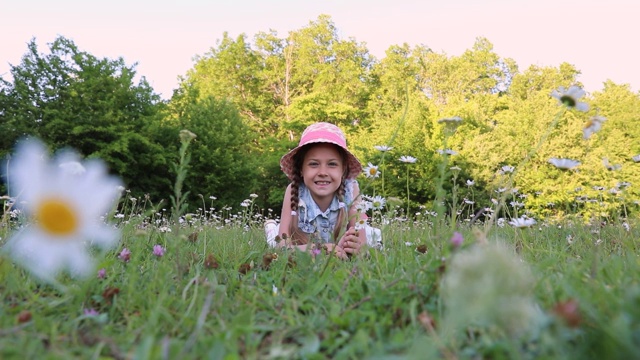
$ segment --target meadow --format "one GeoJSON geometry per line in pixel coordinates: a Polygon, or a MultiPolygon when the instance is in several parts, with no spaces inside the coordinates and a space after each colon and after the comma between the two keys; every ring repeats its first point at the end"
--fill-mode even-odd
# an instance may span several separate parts
{"type": "MultiPolygon", "coordinates": [[[[381,230],[382,241],[345,261],[333,255],[268,247],[263,228],[265,220],[279,217],[272,210],[258,207],[259,194],[248,194],[238,211],[212,196],[200,195],[201,205],[189,206],[183,182],[189,177],[189,145],[197,136],[186,129],[180,135],[179,159],[174,167],[176,178],[170,203],[153,203],[149,197],[135,197],[95,158],[80,163],[79,156],[65,151],[49,162],[44,144],[31,140],[20,144],[7,166],[9,196],[4,196],[0,235],[0,358],[5,359],[545,359],[627,359],[640,357],[640,262],[638,256],[639,223],[636,203],[620,202],[619,211],[586,217],[582,214],[534,219],[524,206],[513,181],[516,172],[527,165],[546,137],[516,166],[504,166],[498,171],[502,182],[487,207],[471,210],[472,200],[460,197],[457,179],[461,167],[449,164],[446,150],[436,176],[434,206],[421,205],[416,213],[405,209],[403,200],[379,195],[366,197],[370,225],[381,230]]],[[[363,179],[363,190],[380,176],[384,195],[384,167],[368,163],[363,179]]],[[[557,95],[561,105],[579,110],[579,89],[557,95]]],[[[446,142],[462,119],[442,118],[446,142]]],[[[555,158],[552,164],[562,171],[572,171],[580,162],[555,158]]],[[[586,140],[605,120],[597,117],[584,126],[586,140]]],[[[629,183],[619,183],[614,190],[624,196],[629,183]]],[[[400,161],[412,164],[416,159],[405,155],[400,161]]],[[[592,199],[594,205],[605,207],[605,202],[592,199]]],[[[391,146],[378,146],[378,151],[387,152],[391,146]]],[[[560,119],[561,111],[549,129],[560,119]]]]}
{"type": "MultiPolygon", "coordinates": [[[[80,281],[64,276],[55,287],[36,280],[5,256],[0,257],[0,356],[4,359],[103,359],[156,359],[201,358],[221,359],[334,358],[410,359],[425,358],[581,358],[635,358],[640,352],[640,297],[637,223],[538,223],[530,227],[493,226],[461,220],[456,225],[435,214],[426,214],[408,223],[392,209],[371,221],[382,229],[384,247],[343,262],[328,254],[313,254],[267,247],[262,226],[265,217],[247,201],[245,211],[233,214],[226,208],[216,209],[213,198],[199,213],[187,214],[174,224],[162,209],[144,203],[144,199],[125,198],[113,216],[115,225],[122,230],[119,248],[102,253],[94,275],[80,281]],[[460,246],[450,243],[455,230],[465,238],[460,246]]],[[[9,231],[4,226],[2,236],[4,243],[9,231]]]]}

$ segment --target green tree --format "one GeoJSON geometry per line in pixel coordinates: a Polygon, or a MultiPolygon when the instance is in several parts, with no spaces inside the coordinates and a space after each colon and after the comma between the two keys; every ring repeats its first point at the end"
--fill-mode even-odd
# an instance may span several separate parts
{"type": "Polygon", "coordinates": [[[0,95],[0,135],[3,155],[9,152],[19,138],[27,136],[37,136],[54,149],[72,147],[87,157],[100,157],[108,163],[112,171],[123,178],[127,186],[134,194],[153,193],[158,194],[166,184],[167,154],[164,147],[150,136],[149,128],[159,121],[158,111],[163,105],[144,78],[135,84],[135,65],[127,66],[122,58],[114,60],[97,58],[89,53],[79,50],[73,42],[63,37],[59,37],[49,44],[49,54],[40,53],[34,39],[29,43],[27,53],[23,56],[21,64],[11,67],[12,82],[2,80],[0,95]]]}

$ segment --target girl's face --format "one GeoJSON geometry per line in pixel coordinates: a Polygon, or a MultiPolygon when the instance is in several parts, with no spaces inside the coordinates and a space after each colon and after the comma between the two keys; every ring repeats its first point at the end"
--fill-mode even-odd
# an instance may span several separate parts
{"type": "Polygon", "coordinates": [[[302,166],[302,175],[304,183],[309,190],[313,198],[322,210],[327,209],[335,193],[339,188],[341,184],[345,165],[342,157],[336,146],[332,144],[320,143],[311,147],[305,154],[302,166]]]}

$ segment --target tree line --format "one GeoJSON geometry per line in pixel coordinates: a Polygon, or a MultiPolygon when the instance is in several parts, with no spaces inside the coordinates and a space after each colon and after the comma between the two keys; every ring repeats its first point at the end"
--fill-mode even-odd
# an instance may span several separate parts
{"type": "Polygon", "coordinates": [[[640,196],[640,164],[632,158],[640,153],[640,96],[624,84],[606,82],[602,91],[588,94],[589,112],[568,111],[553,122],[560,108],[549,93],[561,86],[579,85],[580,70],[565,62],[556,67],[531,66],[521,72],[514,60],[499,56],[488,39],[478,37],[472,47],[457,57],[438,53],[425,46],[393,45],[380,60],[353,38],[342,39],[330,16],[323,15],[283,37],[272,31],[259,33],[251,40],[244,34],[231,38],[226,32],[207,53],[195,58],[193,67],[182,77],[170,100],[162,101],[143,76],[136,84],[136,68],[121,59],[100,59],[80,49],[70,40],[60,36],[50,43],[48,53],[41,53],[32,39],[19,65],[11,65],[11,80],[0,78],[0,155],[7,160],[18,138],[37,135],[53,150],[71,146],[87,157],[101,157],[125,182],[132,197],[146,196],[156,202],[168,199],[175,175],[171,169],[179,150],[178,132],[185,128],[198,135],[190,149],[192,162],[184,187],[190,191],[192,210],[204,206],[203,200],[214,196],[218,205],[236,207],[252,193],[258,194],[257,204],[278,214],[287,180],[279,168],[279,158],[295,145],[301,131],[313,121],[330,121],[346,131],[350,148],[364,162],[380,166],[384,179],[360,179],[364,193],[398,198],[412,213],[432,206],[439,185],[445,190],[446,201],[471,213],[490,205],[506,187],[501,167],[521,164],[508,188],[514,212],[526,209],[539,216],[577,214],[587,217],[638,212],[640,196]],[[602,130],[585,140],[581,130],[593,115],[607,117],[602,130]],[[547,162],[553,158],[571,158],[582,163],[575,170],[562,171],[547,162]],[[463,120],[453,133],[447,133],[438,119],[456,116],[463,120]],[[404,154],[418,159],[415,164],[402,163],[397,159],[404,154]],[[388,153],[375,150],[375,144],[393,147],[388,153]]]}

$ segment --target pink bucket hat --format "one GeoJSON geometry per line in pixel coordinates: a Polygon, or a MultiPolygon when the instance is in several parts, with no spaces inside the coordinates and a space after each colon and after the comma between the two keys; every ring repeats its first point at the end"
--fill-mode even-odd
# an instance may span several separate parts
{"type": "Polygon", "coordinates": [[[290,151],[281,158],[280,163],[280,167],[290,180],[293,180],[294,162],[294,158],[297,153],[303,146],[314,143],[329,143],[334,144],[342,148],[345,152],[347,156],[347,161],[348,171],[346,177],[348,179],[355,179],[362,171],[362,166],[358,159],[347,149],[346,138],[344,134],[340,128],[330,123],[322,122],[318,122],[307,127],[302,134],[298,146],[290,151]]]}

